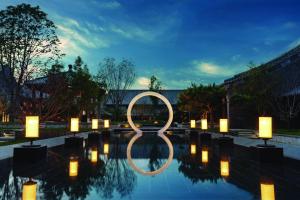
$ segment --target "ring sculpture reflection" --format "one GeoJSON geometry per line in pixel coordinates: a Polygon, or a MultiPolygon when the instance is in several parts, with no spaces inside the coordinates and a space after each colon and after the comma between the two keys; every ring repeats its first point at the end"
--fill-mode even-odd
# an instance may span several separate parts
{"type": "Polygon", "coordinates": [[[173,159],[173,152],[174,152],[172,143],[170,141],[164,134],[164,133],[170,126],[173,120],[173,110],[171,105],[167,98],[160,94],[155,92],[147,91],[149,92],[144,92],[137,95],[132,99],[128,107],[127,112],[127,116],[128,122],[129,124],[136,133],[136,134],[130,141],[127,148],[127,157],[129,165],[136,171],[144,175],[155,175],[160,173],[166,169],[171,163],[173,159]],[[169,149],[169,154],[167,162],[159,169],[158,169],[154,171],[145,171],[139,168],[134,164],[132,160],[131,153],[132,146],[136,140],[142,136],[143,134],[142,130],[136,127],[132,120],[131,114],[134,104],[141,98],[147,96],[153,96],[158,98],[162,100],[166,105],[168,109],[169,113],[169,117],[167,122],[164,127],[161,128],[158,132],[158,136],[162,138],[167,144],[169,149]]]}

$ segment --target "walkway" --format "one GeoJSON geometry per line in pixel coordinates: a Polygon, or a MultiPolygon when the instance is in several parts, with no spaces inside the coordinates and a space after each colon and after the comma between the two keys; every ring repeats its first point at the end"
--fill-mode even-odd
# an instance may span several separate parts
{"type": "MultiPolygon", "coordinates": [[[[51,138],[47,139],[39,140],[34,141],[34,144],[42,145],[46,145],[48,148],[56,146],[63,145],[64,143],[64,139],[68,137],[70,137],[73,135],[69,134],[71,135],[51,138]]],[[[26,142],[24,143],[20,143],[11,145],[3,146],[0,147],[0,160],[12,157],[13,155],[13,149],[16,147],[20,147],[23,145],[29,145],[30,143],[31,142],[26,142]]],[[[86,138],[88,137],[88,133],[90,132],[85,132],[81,133],[75,135],[77,136],[80,136],[86,138]]]]}
{"type": "MultiPolygon", "coordinates": [[[[300,146],[298,145],[275,142],[271,140],[267,143],[275,145],[278,147],[282,147],[284,156],[287,157],[295,159],[300,160],[300,146]]],[[[249,147],[251,146],[255,146],[259,144],[263,144],[264,142],[263,140],[254,138],[249,138],[242,136],[230,136],[228,137],[234,138],[234,143],[238,145],[249,147]]],[[[212,133],[212,137],[215,138],[222,136],[221,134],[212,133]]]]}

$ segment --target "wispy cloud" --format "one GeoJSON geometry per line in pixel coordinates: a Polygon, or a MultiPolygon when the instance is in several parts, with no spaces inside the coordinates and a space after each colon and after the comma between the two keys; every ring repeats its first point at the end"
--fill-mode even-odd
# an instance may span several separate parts
{"type": "Polygon", "coordinates": [[[199,75],[210,76],[229,76],[235,73],[227,67],[218,65],[214,63],[210,62],[201,61],[197,60],[195,60],[191,62],[193,66],[196,70],[196,73],[198,70],[199,74],[199,75]]]}
{"type": "Polygon", "coordinates": [[[117,1],[106,1],[102,2],[96,1],[92,1],[93,4],[100,8],[105,9],[110,9],[112,10],[117,9],[121,7],[121,3],[120,3],[117,1]]]}
{"type": "Polygon", "coordinates": [[[144,89],[148,88],[150,81],[150,79],[146,77],[141,76],[143,77],[138,77],[136,80],[136,82],[134,86],[136,88],[140,89],[144,89]]]}
{"type": "Polygon", "coordinates": [[[299,45],[300,45],[300,38],[298,38],[293,41],[288,45],[288,49],[294,48],[299,45]]]}

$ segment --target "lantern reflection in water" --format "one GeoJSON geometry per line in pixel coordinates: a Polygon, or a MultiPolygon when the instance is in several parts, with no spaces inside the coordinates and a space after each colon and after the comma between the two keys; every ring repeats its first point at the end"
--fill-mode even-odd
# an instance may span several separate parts
{"type": "Polygon", "coordinates": [[[204,164],[208,163],[208,150],[202,150],[202,163],[204,164]]]}
{"type": "Polygon", "coordinates": [[[97,163],[98,161],[98,150],[97,149],[93,149],[92,151],[91,149],[91,158],[90,158],[92,163],[97,163]]]}
{"type": "Polygon", "coordinates": [[[228,177],[230,173],[230,168],[229,164],[230,165],[228,160],[226,159],[222,160],[220,162],[220,172],[222,177],[228,177]]]}
{"type": "Polygon", "coordinates": [[[190,149],[192,155],[196,154],[196,145],[195,144],[191,144],[190,149]]]}
{"type": "Polygon", "coordinates": [[[103,150],[104,154],[108,154],[109,152],[109,144],[107,143],[105,143],[103,147],[103,150]]]}
{"type": "Polygon", "coordinates": [[[37,184],[37,183],[31,180],[23,184],[22,193],[22,200],[36,200],[37,184]]]}
{"type": "Polygon", "coordinates": [[[272,183],[260,183],[261,196],[261,200],[275,200],[275,193],[274,184],[272,183]]]}
{"type": "Polygon", "coordinates": [[[77,177],[78,175],[78,160],[76,158],[72,158],[70,159],[69,168],[69,176],[72,177],[77,177]]]}

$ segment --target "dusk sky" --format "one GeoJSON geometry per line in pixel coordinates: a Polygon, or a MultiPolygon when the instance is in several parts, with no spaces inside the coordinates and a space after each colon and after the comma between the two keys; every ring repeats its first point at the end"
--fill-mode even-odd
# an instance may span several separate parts
{"type": "Polygon", "coordinates": [[[137,78],[134,88],[147,88],[148,79],[151,75],[155,75],[162,81],[164,89],[180,89],[185,88],[193,82],[206,84],[211,83],[221,83],[227,78],[247,69],[247,64],[251,61],[257,64],[265,62],[300,44],[300,1],[250,0],[154,0],[40,0],[32,1],[0,0],[0,10],[7,6],[22,3],[29,3],[33,5],[38,5],[48,14],[50,19],[54,21],[57,27],[57,33],[62,43],[61,48],[66,55],[62,61],[66,65],[73,62],[76,56],[80,55],[88,65],[91,72],[96,73],[100,61],[105,57],[128,58],[136,64],[137,78]]]}

